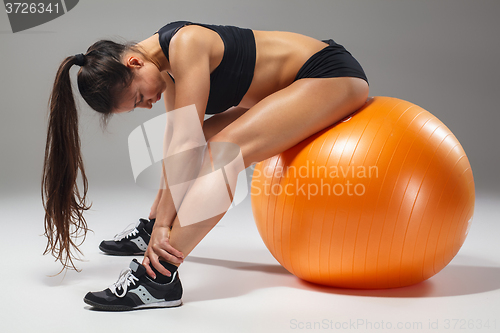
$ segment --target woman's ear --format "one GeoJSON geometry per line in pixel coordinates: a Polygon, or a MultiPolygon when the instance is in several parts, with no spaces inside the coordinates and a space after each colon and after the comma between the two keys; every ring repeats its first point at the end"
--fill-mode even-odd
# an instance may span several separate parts
{"type": "Polygon", "coordinates": [[[130,54],[125,57],[125,64],[128,68],[133,69],[137,69],[143,66],[144,66],[144,61],[140,58],[133,54],[130,54]]]}

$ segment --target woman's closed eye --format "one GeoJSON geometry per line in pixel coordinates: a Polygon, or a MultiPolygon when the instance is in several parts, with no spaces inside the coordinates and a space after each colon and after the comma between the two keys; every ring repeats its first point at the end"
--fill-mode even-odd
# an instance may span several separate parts
{"type": "Polygon", "coordinates": [[[134,106],[134,108],[138,107],[136,106],[142,103],[143,101],[143,96],[141,93],[139,102],[136,102],[134,106]]]}

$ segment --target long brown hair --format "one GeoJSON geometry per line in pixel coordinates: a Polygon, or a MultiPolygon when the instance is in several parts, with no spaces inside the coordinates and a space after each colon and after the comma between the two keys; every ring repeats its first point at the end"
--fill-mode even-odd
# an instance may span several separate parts
{"type": "Polygon", "coordinates": [[[106,124],[113,110],[117,107],[120,91],[130,85],[134,77],[133,72],[121,62],[121,58],[127,50],[139,51],[134,44],[121,44],[105,40],[97,42],[90,47],[84,57],[84,63],[76,56],[67,57],[61,64],[57,72],[49,103],[49,118],[41,189],[45,215],[44,221],[47,244],[44,254],[50,253],[63,264],[63,269],[70,268],[77,270],[74,261],[77,257],[74,250],[81,254],[79,247],[84,240],[89,229],[83,213],[92,206],[86,203],[88,184],[82,160],[78,130],[78,115],[70,79],[70,70],[73,65],[78,63],[82,66],[78,73],[77,81],[80,94],[90,107],[102,114],[102,124],[106,124]],[[77,186],[78,173],[80,173],[83,187],[82,192],[77,186]],[[81,243],[76,241],[82,237],[81,243]]]}

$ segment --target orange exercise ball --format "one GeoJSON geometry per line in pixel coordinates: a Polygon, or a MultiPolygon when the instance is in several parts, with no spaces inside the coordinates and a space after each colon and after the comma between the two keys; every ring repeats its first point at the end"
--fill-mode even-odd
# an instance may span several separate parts
{"type": "Polygon", "coordinates": [[[426,280],[440,271],[454,258],[466,238],[474,211],[475,193],[472,170],[466,154],[457,139],[443,123],[427,111],[409,102],[389,97],[373,97],[359,110],[350,117],[312,136],[284,152],[259,163],[255,167],[251,187],[252,207],[258,230],[266,246],[281,265],[297,277],[313,283],[337,287],[369,289],[403,287],[426,280]]]}

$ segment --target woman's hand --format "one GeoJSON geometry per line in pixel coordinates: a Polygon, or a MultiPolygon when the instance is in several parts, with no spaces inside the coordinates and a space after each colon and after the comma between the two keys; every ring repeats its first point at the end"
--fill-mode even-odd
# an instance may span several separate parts
{"type": "Polygon", "coordinates": [[[176,264],[180,264],[183,262],[184,258],[183,254],[179,251],[173,248],[169,243],[169,237],[170,229],[169,227],[155,226],[153,230],[147,250],[146,250],[142,264],[146,268],[147,274],[155,280],[156,276],[150,265],[151,265],[161,274],[167,276],[171,276],[171,273],[158,261],[161,259],[176,264]]]}

